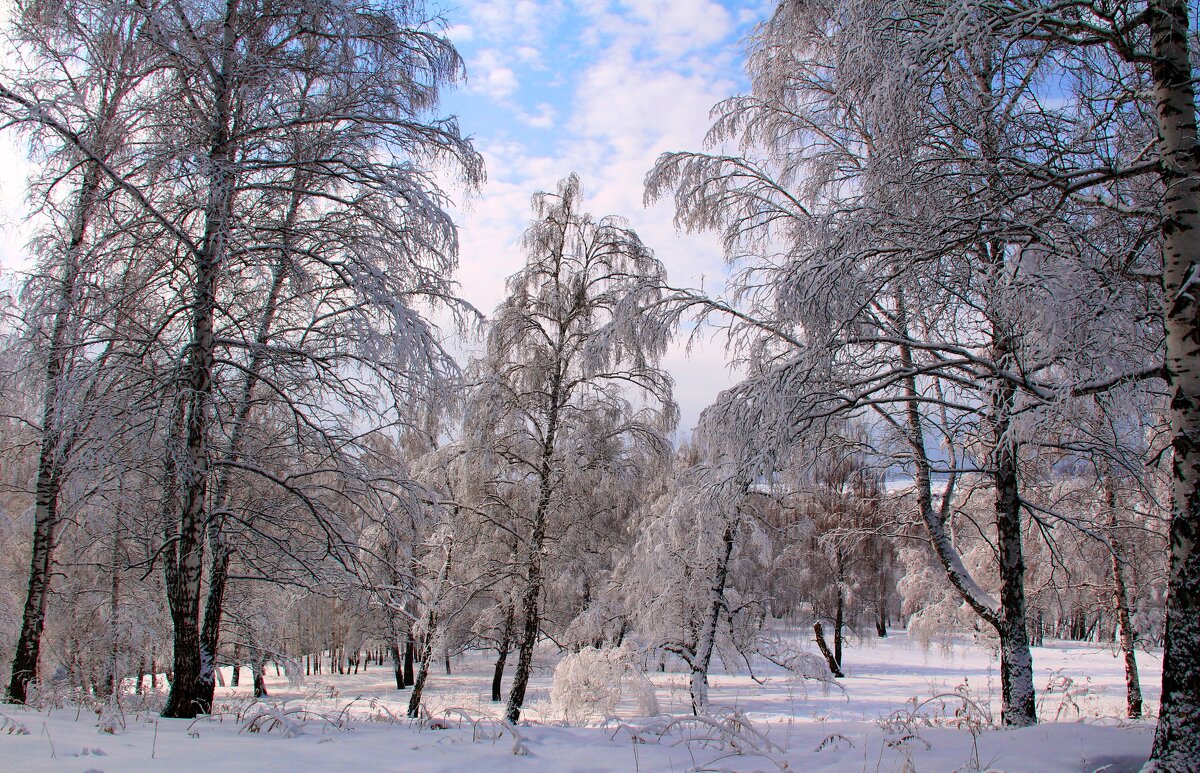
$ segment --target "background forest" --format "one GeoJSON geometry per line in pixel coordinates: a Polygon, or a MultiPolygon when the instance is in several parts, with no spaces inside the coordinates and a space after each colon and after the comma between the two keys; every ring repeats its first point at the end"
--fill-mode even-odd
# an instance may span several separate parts
{"type": "Polygon", "coordinates": [[[1125,666],[1127,717],[1157,713],[1154,770],[1196,770],[1200,761],[1200,556],[1200,308],[1194,295],[1200,252],[1200,148],[1196,133],[1197,10],[1185,0],[1035,2],[1023,0],[783,0],[745,41],[747,91],[715,104],[704,148],[662,152],[633,198],[672,203],[678,229],[716,236],[728,263],[723,288],[677,282],[624,218],[590,213],[579,176],[544,181],[518,246],[523,263],[486,316],[460,297],[455,202],[486,186],[483,157],[440,101],[465,75],[444,19],[409,0],[55,0],[12,0],[0,92],[4,129],[28,145],[36,228],[27,271],[4,276],[0,355],[0,655],[9,701],[37,706],[142,701],[174,719],[212,713],[222,667],[248,668],[257,697],[265,697],[268,663],[299,685],[306,675],[387,664],[415,719],[435,667],[486,654],[505,720],[519,722],[536,664],[560,659],[554,687],[566,718],[586,718],[588,680],[629,678],[656,713],[644,671],[684,671],[693,715],[710,717],[709,673],[760,663],[830,685],[853,663],[855,643],[902,629],[922,642],[967,635],[999,656],[1000,724],[1027,728],[1040,720],[1032,649],[1053,638],[1110,646],[1125,666]],[[717,337],[740,378],[681,433],[667,347],[717,337]],[[1136,653],[1164,648],[1161,703],[1143,701],[1136,653]]]}

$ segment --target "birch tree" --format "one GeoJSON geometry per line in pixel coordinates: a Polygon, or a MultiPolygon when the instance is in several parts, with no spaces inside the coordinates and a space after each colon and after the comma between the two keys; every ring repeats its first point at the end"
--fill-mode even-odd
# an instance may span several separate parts
{"type": "Polygon", "coordinates": [[[1200,554],[1195,550],[1200,524],[1200,401],[1196,344],[1200,310],[1191,291],[1200,253],[1200,154],[1197,150],[1193,5],[1183,0],[1154,0],[1130,3],[1095,0],[1065,5],[1036,2],[1005,2],[986,8],[986,20],[1011,39],[1050,40],[1068,53],[1068,71],[1082,87],[1084,124],[1095,137],[1107,138],[1106,130],[1134,116],[1152,115],[1157,142],[1138,150],[1118,143],[1102,164],[1073,164],[1063,168],[1042,170],[1045,183],[1071,195],[1088,195],[1099,207],[1128,212],[1128,181],[1148,178],[1158,184],[1152,211],[1157,227],[1158,269],[1138,272],[1139,277],[1156,282],[1162,292],[1159,315],[1165,334],[1164,376],[1170,392],[1173,444],[1173,513],[1169,535],[1170,573],[1161,707],[1150,768],[1165,771],[1190,770],[1200,755],[1200,731],[1192,719],[1200,709],[1200,598],[1200,554]],[[1106,105],[1108,116],[1099,122],[1089,105],[1106,105]]]}
{"type": "Polygon", "coordinates": [[[79,441],[84,420],[76,407],[87,391],[87,367],[81,364],[80,348],[95,331],[98,320],[86,318],[85,299],[104,283],[106,253],[99,249],[95,230],[112,231],[109,223],[94,224],[113,210],[106,198],[117,192],[102,172],[102,165],[117,163],[136,128],[140,81],[154,67],[143,39],[145,20],[131,9],[104,3],[56,3],[24,2],[14,9],[15,22],[8,38],[27,55],[28,68],[11,87],[0,82],[0,105],[16,122],[47,143],[43,209],[54,222],[39,238],[40,269],[27,283],[23,299],[34,312],[29,317],[30,328],[45,335],[35,348],[42,360],[41,444],[35,486],[34,533],[23,619],[6,696],[10,701],[25,702],[27,685],[37,680],[41,636],[46,616],[55,547],[62,518],[60,501],[70,458],[79,441]],[[37,93],[52,105],[52,119],[67,127],[91,148],[92,158],[29,119],[19,104],[7,98],[14,90],[37,93]]]}
{"type": "MultiPolygon", "coordinates": [[[[133,203],[142,221],[142,241],[159,251],[152,265],[163,290],[162,316],[148,331],[156,372],[143,381],[162,413],[144,440],[160,444],[161,550],[176,633],[174,680],[166,715],[191,716],[208,705],[230,549],[225,528],[236,505],[228,493],[238,476],[253,478],[292,498],[287,517],[307,510],[334,525],[338,519],[328,505],[338,494],[315,475],[297,479],[249,456],[252,423],[290,422],[303,459],[319,468],[353,432],[341,410],[361,411],[384,424],[397,421],[407,402],[421,397],[454,369],[416,306],[454,301],[449,275],[455,263],[455,233],[429,169],[442,165],[472,186],[482,178],[480,161],[453,121],[431,118],[441,88],[461,76],[461,62],[419,5],[407,3],[350,4],[333,1],[300,7],[231,0],[130,8],[154,54],[155,75],[139,82],[144,127],[133,155],[109,162],[102,147],[53,110],[55,96],[37,84],[4,84],[0,93],[11,114],[60,138],[133,203]],[[206,547],[212,548],[208,622],[201,630],[200,604],[206,547]]],[[[260,452],[279,453],[269,432],[252,445],[260,452]]],[[[336,461],[344,472],[355,466],[345,453],[336,461]]]]}
{"type": "Polygon", "coordinates": [[[609,476],[624,476],[634,488],[639,470],[629,460],[646,449],[659,454],[665,453],[664,435],[675,423],[670,377],[656,366],[667,340],[667,328],[643,311],[658,300],[664,269],[635,234],[616,218],[594,219],[584,211],[579,179],[572,176],[560,182],[555,193],[539,193],[532,202],[535,219],[521,240],[527,256],[525,266],[507,282],[509,293],[496,312],[488,330],[487,353],[477,366],[478,382],[470,397],[467,421],[469,442],[495,456],[509,472],[504,476],[517,483],[528,482],[534,493],[527,513],[510,527],[521,540],[519,564],[522,584],[518,659],[505,713],[510,722],[518,721],[523,704],[542,623],[543,601],[553,549],[585,507],[584,473],[592,469],[609,476]]]}
{"type": "Polygon", "coordinates": [[[761,547],[761,533],[748,515],[747,483],[738,479],[736,465],[719,465],[684,448],[679,456],[680,466],[666,492],[651,502],[642,520],[630,560],[621,568],[624,594],[635,633],[649,649],[668,652],[682,659],[688,670],[692,713],[700,716],[709,712],[708,677],[720,641],[732,642],[732,629],[745,617],[758,618],[763,611],[754,592],[763,588],[747,587],[747,579],[765,574],[754,547],[761,547]],[[739,603],[749,597],[751,604],[739,603]]]}
{"type": "MultiPolygon", "coordinates": [[[[1058,141],[1072,120],[1048,104],[1045,86],[1055,63],[1050,42],[1031,40],[1015,46],[982,22],[972,3],[847,3],[784,2],[754,40],[749,63],[753,92],[718,105],[710,143],[741,143],[743,157],[716,153],[665,153],[647,180],[650,198],[673,191],[682,228],[720,230],[730,257],[742,264],[728,301],[681,291],[677,307],[728,318],[734,341],[752,365],[724,423],[759,431],[744,456],[760,473],[776,469],[782,453],[803,431],[819,431],[834,417],[870,414],[896,439],[900,460],[913,480],[918,510],[948,581],[999,636],[1005,724],[1026,725],[1036,722],[1031,659],[1026,631],[1022,534],[1030,518],[1022,472],[1041,424],[1073,394],[1158,375],[1154,341],[1106,342],[1103,355],[1089,347],[1086,361],[1070,337],[1056,334],[1062,319],[1084,320],[1102,256],[1089,249],[1080,218],[1029,169],[1067,165],[1084,151],[1058,141]],[[997,583],[993,593],[968,571],[946,530],[955,479],[962,474],[986,474],[994,496],[997,583]],[[939,442],[950,448],[945,462],[932,449],[939,442]],[[947,483],[936,503],[933,479],[947,483]]],[[[1136,256],[1145,243],[1131,236],[1125,243],[1136,256]]]]}

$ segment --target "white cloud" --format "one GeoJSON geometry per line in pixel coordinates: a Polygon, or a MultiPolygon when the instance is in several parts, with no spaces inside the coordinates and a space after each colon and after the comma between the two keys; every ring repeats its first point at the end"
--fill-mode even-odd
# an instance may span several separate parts
{"type": "Polygon", "coordinates": [[[533,128],[550,129],[554,127],[556,121],[557,113],[551,104],[542,102],[538,104],[534,113],[521,113],[517,116],[522,123],[533,128]]]}
{"type": "Polygon", "coordinates": [[[474,30],[471,26],[463,24],[450,25],[446,30],[446,36],[453,44],[457,45],[474,40],[475,36],[474,30]]]}
{"type": "Polygon", "coordinates": [[[470,83],[471,90],[485,94],[495,101],[502,101],[514,92],[518,86],[518,80],[514,71],[503,63],[500,53],[493,49],[484,49],[469,63],[470,83]]]}
{"type": "Polygon", "coordinates": [[[543,67],[542,56],[540,49],[531,46],[518,46],[513,52],[517,60],[525,64],[538,68],[543,67]]]}
{"type": "Polygon", "coordinates": [[[452,15],[471,19],[473,28],[480,38],[493,41],[502,41],[507,45],[520,44],[537,47],[543,39],[545,29],[553,24],[562,11],[561,3],[554,0],[547,2],[536,2],[530,0],[469,0],[462,5],[452,15]]]}
{"type": "Polygon", "coordinates": [[[734,27],[733,20],[724,6],[711,0],[619,0],[615,3],[604,0],[586,0],[580,4],[581,11],[590,17],[592,28],[586,35],[587,39],[594,41],[604,34],[615,40],[637,41],[638,48],[668,61],[675,60],[691,51],[724,41],[734,27]]]}

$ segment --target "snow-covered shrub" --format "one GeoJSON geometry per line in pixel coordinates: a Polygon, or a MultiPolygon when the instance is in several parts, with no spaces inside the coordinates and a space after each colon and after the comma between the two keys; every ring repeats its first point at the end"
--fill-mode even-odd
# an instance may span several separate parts
{"type": "Polygon", "coordinates": [[[755,649],[756,654],[788,671],[790,678],[802,684],[810,680],[820,683],[826,692],[832,686],[837,686],[826,660],[822,657],[803,649],[796,640],[772,634],[763,634],[759,639],[755,649]]]}
{"type": "Polygon", "coordinates": [[[653,685],[640,668],[636,652],[627,645],[617,648],[602,648],[586,647],[563,658],[555,669],[551,696],[553,705],[570,724],[577,724],[594,717],[611,715],[620,701],[624,689],[629,689],[636,699],[638,714],[649,715],[659,713],[653,685]]]}
{"type": "Polygon", "coordinates": [[[12,735],[30,735],[29,731],[24,724],[4,714],[0,714],[0,733],[12,735]]]}
{"type": "Polygon", "coordinates": [[[1091,677],[1087,676],[1081,681],[1067,675],[1060,669],[1054,669],[1038,699],[1038,713],[1044,719],[1049,717],[1049,709],[1047,703],[1052,699],[1058,701],[1053,718],[1055,722],[1081,719],[1085,716],[1100,714],[1097,704],[1098,692],[1093,688],[1091,677]]]}
{"type": "Polygon", "coordinates": [[[348,726],[331,717],[311,711],[301,706],[289,707],[287,701],[277,703],[258,701],[249,707],[242,718],[240,733],[261,733],[280,732],[284,738],[293,738],[304,734],[304,726],[307,721],[316,720],[338,729],[345,730],[348,726]]]}

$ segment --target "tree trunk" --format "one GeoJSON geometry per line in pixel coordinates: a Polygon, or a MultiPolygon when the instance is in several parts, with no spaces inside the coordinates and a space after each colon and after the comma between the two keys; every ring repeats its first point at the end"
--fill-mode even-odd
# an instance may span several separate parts
{"type": "Polygon", "coordinates": [[[823,628],[820,622],[814,622],[813,628],[815,639],[819,649],[826,660],[831,673],[836,678],[843,678],[844,674],[841,669],[840,663],[831,651],[825,639],[823,628]]]}
{"type": "Polygon", "coordinates": [[[406,686],[406,681],[404,671],[404,665],[400,650],[400,646],[398,640],[393,638],[391,645],[391,651],[393,666],[397,689],[402,691],[406,686]]]}
{"type": "Polygon", "coordinates": [[[1200,552],[1195,548],[1200,535],[1200,307],[1195,290],[1195,276],[1200,267],[1200,145],[1197,141],[1196,110],[1189,47],[1188,3],[1184,0],[1150,0],[1147,10],[1153,56],[1151,69],[1158,122],[1162,180],[1164,185],[1163,234],[1166,363],[1172,410],[1174,501],[1169,535],[1170,562],[1160,714],[1151,759],[1157,773],[1194,771],[1200,752],[1200,636],[1200,552]]]}
{"type": "Polygon", "coordinates": [[[184,489],[174,541],[166,552],[168,599],[175,628],[174,678],[164,711],[163,717],[193,718],[211,705],[214,652],[205,648],[200,629],[200,603],[209,477],[209,439],[212,381],[215,358],[215,322],[218,280],[227,252],[235,182],[231,128],[233,120],[232,72],[237,55],[238,0],[226,0],[217,72],[212,80],[212,111],[207,160],[209,179],[204,211],[204,236],[193,262],[194,294],[190,310],[192,329],[184,371],[186,409],[186,440],[180,474],[184,489]]]}
{"type": "Polygon", "coordinates": [[[407,716],[411,718],[418,718],[423,694],[423,688],[428,678],[432,657],[432,645],[436,629],[436,618],[431,608],[426,617],[426,634],[422,648],[419,668],[413,684],[413,688],[407,710],[407,716]]]}
{"type": "Polygon", "coordinates": [[[539,494],[529,544],[529,554],[526,567],[526,587],[522,602],[523,626],[517,662],[505,714],[507,720],[514,724],[518,723],[531,671],[533,654],[540,632],[540,598],[543,582],[541,570],[542,552],[546,534],[546,525],[552,492],[553,457],[559,417],[562,380],[561,369],[552,374],[550,389],[551,405],[547,420],[547,429],[539,467],[539,494]]]}
{"type": "Polygon", "coordinates": [[[265,685],[265,659],[260,655],[255,655],[252,659],[251,664],[254,698],[259,699],[268,695],[265,685]]]}
{"type": "Polygon", "coordinates": [[[844,597],[841,589],[841,585],[839,584],[837,591],[834,625],[834,656],[840,667],[843,663],[843,639],[844,617],[844,597]]]}
{"type": "Polygon", "coordinates": [[[1127,715],[1131,718],[1138,718],[1142,717],[1143,703],[1135,654],[1135,634],[1132,625],[1127,593],[1124,577],[1123,559],[1115,548],[1112,555],[1114,603],[1117,608],[1120,644],[1124,659],[1127,690],[1127,715]]]}
{"type": "Polygon", "coordinates": [[[1113,607],[1116,614],[1117,630],[1125,666],[1127,693],[1127,715],[1131,718],[1138,718],[1142,716],[1143,701],[1135,653],[1136,633],[1133,629],[1125,576],[1125,558],[1119,528],[1117,488],[1111,470],[1106,470],[1103,481],[1107,519],[1107,533],[1111,554],[1113,607]]]}
{"type": "MultiPolygon", "coordinates": [[[[995,482],[996,490],[997,550],[999,561],[1001,616],[996,627],[1000,640],[1002,723],[1008,726],[1023,727],[1033,725],[1037,722],[1032,658],[1028,640],[1024,586],[1025,567],[1023,558],[1020,509],[1015,445],[1007,437],[1008,425],[1006,421],[998,423],[995,482]]],[[[1000,392],[1011,391],[1012,387],[1003,387],[1000,392]]],[[[1011,393],[1003,399],[1013,399],[1011,393]]]]}
{"type": "Polygon", "coordinates": [[[415,682],[414,671],[414,662],[416,651],[416,645],[413,638],[411,624],[410,625],[406,638],[403,660],[403,683],[405,687],[413,686],[415,682]]]}
{"type": "Polygon", "coordinates": [[[64,379],[71,354],[68,336],[75,314],[74,306],[81,269],[81,253],[101,179],[98,164],[87,162],[76,200],[76,209],[70,237],[66,246],[64,272],[51,329],[47,355],[41,421],[42,431],[35,487],[34,526],[29,577],[20,633],[14,653],[6,699],[23,704],[27,697],[27,683],[37,680],[41,640],[49,596],[52,563],[59,518],[58,510],[66,452],[59,414],[64,379]]]}
{"type": "MultiPolygon", "coordinates": [[[[914,377],[906,377],[904,384],[906,399],[906,429],[913,454],[914,478],[918,507],[935,551],[951,584],[970,607],[999,634],[1004,723],[1022,726],[1037,723],[1032,676],[1032,662],[1025,625],[1024,592],[1023,581],[1024,575],[1015,451],[1007,435],[1009,413],[1005,403],[1013,398],[1010,387],[1000,387],[1010,392],[996,397],[993,419],[997,447],[994,451],[999,570],[1001,578],[1001,600],[998,604],[977,583],[966,568],[948,533],[945,514],[936,512],[932,505],[931,467],[926,449],[920,407],[921,397],[914,377]]],[[[897,294],[898,326],[903,335],[907,335],[907,321],[903,294],[897,294]]],[[[900,358],[904,370],[915,370],[911,347],[899,346],[900,358]]]]}
{"type": "Polygon", "coordinates": [[[724,593],[728,576],[728,569],[735,542],[735,527],[734,518],[730,517],[726,522],[725,530],[722,536],[723,546],[722,558],[717,565],[709,593],[709,605],[708,612],[703,622],[703,628],[698,632],[695,657],[691,660],[692,676],[690,682],[691,701],[693,714],[699,716],[707,712],[708,673],[715,644],[717,627],[721,613],[725,608],[725,600],[724,593]]]}
{"type": "Polygon", "coordinates": [[[121,577],[120,566],[120,528],[114,528],[111,548],[110,581],[110,620],[108,633],[110,638],[110,644],[106,669],[107,673],[103,683],[105,694],[117,698],[122,676],[120,649],[120,581],[121,577]]]}
{"type": "Polygon", "coordinates": [[[431,666],[433,645],[437,629],[436,609],[445,587],[452,566],[453,542],[448,540],[445,545],[445,557],[437,578],[434,592],[427,606],[427,610],[421,657],[419,670],[413,684],[413,691],[410,697],[407,713],[410,718],[417,718],[419,714],[423,691],[431,666]]]}
{"type": "Polygon", "coordinates": [[[498,655],[493,674],[491,692],[491,700],[498,703],[501,699],[502,682],[505,666],[512,639],[515,610],[510,603],[506,608],[505,622],[498,648],[498,655]]]}

